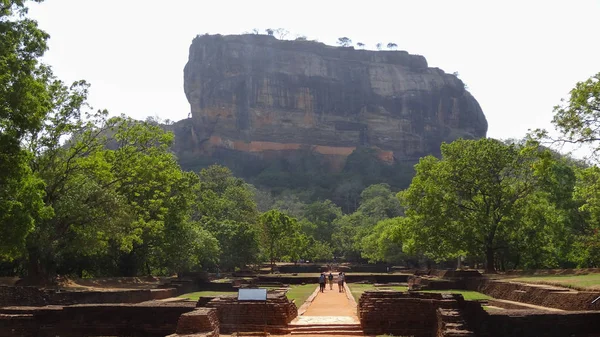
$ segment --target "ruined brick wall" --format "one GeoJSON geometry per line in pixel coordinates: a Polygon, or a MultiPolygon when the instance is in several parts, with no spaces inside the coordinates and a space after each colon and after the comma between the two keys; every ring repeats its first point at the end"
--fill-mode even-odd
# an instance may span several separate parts
{"type": "Polygon", "coordinates": [[[436,310],[437,322],[437,328],[436,337],[470,337],[475,336],[474,332],[469,329],[460,309],[443,309],[441,308],[436,310]]]}
{"type": "Polygon", "coordinates": [[[286,333],[288,324],[298,315],[296,305],[287,298],[284,293],[278,293],[274,294],[269,294],[266,302],[258,301],[238,301],[236,297],[216,297],[206,304],[206,307],[217,309],[221,332],[225,333],[253,331],[263,331],[266,325],[267,332],[276,333],[286,333]]]}
{"type": "Polygon", "coordinates": [[[0,337],[44,337],[117,336],[163,337],[176,331],[177,323],[180,316],[195,309],[195,303],[179,302],[145,302],[137,304],[87,304],[62,307],[9,307],[0,309],[0,337]]]}
{"type": "Polygon", "coordinates": [[[600,313],[596,312],[547,312],[539,311],[535,312],[520,310],[506,310],[496,313],[489,313],[487,318],[484,322],[485,328],[480,335],[484,337],[562,337],[566,336],[575,337],[596,337],[600,336],[600,313]]]}
{"type": "Polygon", "coordinates": [[[551,287],[538,286],[519,283],[494,281],[483,281],[467,285],[467,289],[476,290],[494,298],[520,302],[560,309],[573,311],[590,310],[600,310],[600,300],[593,304],[593,300],[600,296],[600,291],[592,292],[576,291],[565,289],[561,291],[551,287]]]}
{"type": "Polygon", "coordinates": [[[164,289],[117,290],[109,291],[61,291],[53,289],[40,289],[35,287],[5,286],[0,286],[0,307],[9,306],[33,306],[56,305],[65,305],[91,303],[137,303],[176,296],[178,292],[173,288],[164,289]]]}
{"type": "MultiPolygon", "coordinates": [[[[396,282],[400,283],[407,282],[409,275],[407,274],[392,274],[370,275],[356,275],[346,271],[346,281],[350,283],[367,281],[365,282],[380,283],[392,283],[396,282]]],[[[259,275],[256,279],[259,283],[274,282],[279,282],[285,284],[305,284],[318,283],[318,277],[295,277],[287,276],[265,275],[259,275]]]]}
{"type": "Polygon", "coordinates": [[[176,333],[166,337],[176,337],[188,335],[207,337],[218,337],[220,334],[219,323],[216,309],[200,308],[181,315],[178,321],[176,333]]]}
{"type": "Polygon", "coordinates": [[[437,290],[462,289],[465,287],[465,281],[460,279],[456,280],[449,280],[445,279],[433,278],[418,276],[409,276],[407,284],[410,290],[422,290],[420,289],[437,290]]]}
{"type": "Polygon", "coordinates": [[[411,293],[384,291],[368,291],[363,293],[358,304],[358,314],[363,331],[367,335],[389,334],[402,336],[406,335],[418,337],[431,337],[436,333],[438,325],[436,310],[440,308],[448,309],[459,307],[459,301],[464,301],[461,295],[420,293],[411,293]]]}

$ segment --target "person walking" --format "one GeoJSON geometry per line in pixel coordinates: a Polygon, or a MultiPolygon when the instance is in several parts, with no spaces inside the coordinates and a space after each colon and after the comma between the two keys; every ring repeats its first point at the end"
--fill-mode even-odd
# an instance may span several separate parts
{"type": "Polygon", "coordinates": [[[330,290],[333,290],[333,275],[330,269],[330,272],[328,276],[329,286],[330,284],[330,290]]]}
{"type": "Polygon", "coordinates": [[[344,286],[345,276],[343,272],[340,272],[338,275],[338,290],[340,293],[345,292],[344,286]]]}
{"type": "Polygon", "coordinates": [[[320,292],[324,292],[325,288],[325,284],[326,280],[325,275],[324,273],[321,273],[319,280],[320,292]]]}

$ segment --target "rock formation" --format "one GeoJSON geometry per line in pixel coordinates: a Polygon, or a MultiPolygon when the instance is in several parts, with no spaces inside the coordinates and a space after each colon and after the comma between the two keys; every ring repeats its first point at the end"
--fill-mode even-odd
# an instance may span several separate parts
{"type": "Polygon", "coordinates": [[[358,147],[369,147],[376,150],[380,159],[389,162],[396,160],[413,160],[423,155],[439,153],[440,142],[463,138],[475,138],[486,137],[487,122],[480,106],[458,78],[437,68],[429,68],[423,56],[409,54],[404,51],[378,51],[356,50],[351,47],[334,47],[311,41],[282,41],[266,35],[204,35],[195,38],[190,48],[189,60],[184,71],[184,89],[191,106],[191,119],[186,127],[178,126],[187,133],[185,148],[209,155],[219,150],[251,153],[262,157],[279,153],[303,150],[342,160],[358,147]]]}

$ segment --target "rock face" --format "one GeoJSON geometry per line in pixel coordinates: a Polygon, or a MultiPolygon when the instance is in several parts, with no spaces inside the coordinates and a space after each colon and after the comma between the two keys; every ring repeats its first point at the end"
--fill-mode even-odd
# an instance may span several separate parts
{"type": "Polygon", "coordinates": [[[439,153],[440,142],[463,138],[475,138],[486,137],[487,121],[478,103],[465,88],[461,80],[436,68],[429,68],[424,57],[401,51],[378,51],[356,50],[346,47],[333,47],[310,41],[282,41],[266,35],[238,35],[234,36],[204,35],[195,38],[190,48],[189,60],[184,71],[184,89],[191,106],[191,124],[187,131],[191,137],[186,137],[197,152],[209,154],[220,149],[251,153],[261,156],[281,152],[305,150],[331,157],[345,158],[358,147],[370,147],[376,149],[380,159],[387,161],[415,159],[423,155],[439,153]]]}

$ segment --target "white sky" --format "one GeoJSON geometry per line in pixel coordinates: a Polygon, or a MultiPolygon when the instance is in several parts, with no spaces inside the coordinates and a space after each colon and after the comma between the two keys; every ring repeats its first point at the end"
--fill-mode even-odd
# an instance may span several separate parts
{"type": "Polygon", "coordinates": [[[68,82],[83,78],[92,84],[90,102],[96,109],[105,108],[115,115],[122,113],[140,119],[151,116],[174,120],[186,118],[190,109],[183,90],[183,71],[192,39],[198,34],[236,34],[256,28],[262,29],[284,27],[291,32],[288,39],[300,34],[334,46],[338,37],[346,36],[357,42],[365,43],[368,49],[375,49],[376,42],[396,42],[398,49],[425,56],[430,66],[440,68],[449,73],[457,71],[483,109],[489,124],[488,136],[496,138],[522,138],[528,130],[540,127],[551,128],[552,107],[565,97],[577,81],[582,81],[600,71],[600,1],[592,0],[521,0],[485,1],[413,0],[329,1],[213,0],[209,1],[193,0],[47,0],[41,4],[30,3],[30,14],[51,37],[45,62],[52,65],[56,76],[68,82]]]}

